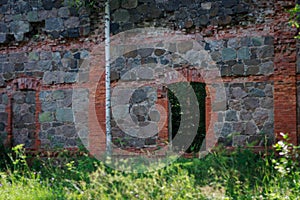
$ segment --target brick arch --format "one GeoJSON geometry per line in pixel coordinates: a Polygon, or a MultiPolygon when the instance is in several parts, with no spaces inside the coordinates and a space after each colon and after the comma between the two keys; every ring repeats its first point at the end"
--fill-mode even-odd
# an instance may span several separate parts
{"type": "Polygon", "coordinates": [[[14,122],[13,118],[15,113],[14,110],[14,98],[17,93],[22,93],[27,94],[31,93],[31,100],[28,100],[29,104],[34,104],[34,116],[32,116],[32,122],[31,124],[36,126],[32,129],[32,132],[28,134],[30,134],[32,138],[31,145],[29,146],[25,146],[27,150],[35,150],[39,149],[40,145],[39,134],[40,129],[40,125],[38,117],[41,110],[41,105],[39,97],[40,90],[41,84],[40,80],[34,78],[28,77],[21,77],[14,80],[7,84],[6,90],[8,95],[8,104],[6,108],[6,112],[8,113],[7,130],[7,140],[6,145],[11,147],[19,143],[14,143],[14,122]]]}

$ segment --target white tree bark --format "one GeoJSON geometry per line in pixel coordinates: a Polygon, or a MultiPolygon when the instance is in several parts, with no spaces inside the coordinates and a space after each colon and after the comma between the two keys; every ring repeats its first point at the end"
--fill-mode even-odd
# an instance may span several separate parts
{"type": "Polygon", "coordinates": [[[105,75],[106,81],[105,79],[106,93],[106,112],[105,110],[106,116],[106,151],[108,155],[111,155],[112,151],[112,147],[111,122],[111,97],[110,78],[110,11],[109,0],[107,0],[105,4],[105,69],[106,77],[105,75]]]}

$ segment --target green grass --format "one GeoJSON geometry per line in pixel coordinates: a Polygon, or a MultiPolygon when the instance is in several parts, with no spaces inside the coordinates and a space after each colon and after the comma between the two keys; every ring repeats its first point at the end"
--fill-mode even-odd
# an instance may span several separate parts
{"type": "Polygon", "coordinates": [[[249,150],[239,148],[229,154],[220,147],[203,159],[187,159],[181,158],[167,167],[149,173],[127,173],[114,170],[106,166],[101,162],[89,157],[87,154],[71,156],[67,152],[63,152],[55,158],[37,158],[33,160],[26,157],[22,148],[18,146],[12,151],[2,155],[0,177],[0,199],[97,199],[101,200],[112,199],[210,199],[299,199],[300,183],[300,169],[298,157],[299,147],[294,146],[285,141],[281,141],[274,146],[277,151],[276,156],[272,153],[264,152],[256,155],[249,150]],[[30,160],[29,165],[26,161],[30,160]]]}

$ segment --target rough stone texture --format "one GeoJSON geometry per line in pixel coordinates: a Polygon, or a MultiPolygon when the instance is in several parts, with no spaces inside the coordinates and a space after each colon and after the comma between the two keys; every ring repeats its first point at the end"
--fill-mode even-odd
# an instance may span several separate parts
{"type": "Polygon", "coordinates": [[[13,117],[12,121],[13,125],[12,128],[12,132],[14,140],[13,141],[13,145],[24,144],[26,148],[31,148],[34,146],[35,140],[36,130],[35,117],[36,105],[35,96],[35,92],[29,91],[25,92],[21,91],[18,91],[13,94],[13,117]]]}
{"type": "MultiPolygon", "coordinates": [[[[273,83],[269,82],[259,82],[255,83],[247,82],[245,83],[233,83],[225,84],[225,87],[228,88],[227,93],[227,97],[228,101],[227,106],[227,110],[223,113],[225,114],[224,125],[222,129],[215,127],[216,130],[220,131],[220,142],[226,141],[226,139],[232,142],[234,146],[243,146],[249,143],[255,143],[256,146],[264,146],[264,137],[261,135],[266,135],[270,143],[272,143],[274,138],[273,132],[274,128],[274,118],[273,120],[274,107],[272,99],[273,95],[272,89],[270,93],[270,88],[273,88],[273,83]]],[[[218,112],[222,114],[223,112],[218,112]]]]}
{"type": "Polygon", "coordinates": [[[10,33],[13,34],[17,42],[18,41],[22,41],[24,36],[24,32],[25,33],[29,32],[30,28],[30,26],[28,22],[26,21],[14,21],[10,23],[10,33]]]}
{"type": "Polygon", "coordinates": [[[39,97],[42,104],[42,108],[41,112],[39,116],[39,120],[41,124],[41,129],[39,135],[41,142],[41,147],[44,148],[70,147],[74,147],[80,145],[80,142],[75,128],[73,111],[72,110],[72,90],[62,90],[57,90],[45,91],[41,92],[39,97]]]}
{"type": "MultiPolygon", "coordinates": [[[[158,111],[151,107],[155,105],[157,98],[157,93],[156,89],[148,86],[134,90],[132,94],[128,105],[121,106],[116,102],[112,102],[114,118],[113,119],[113,129],[112,133],[113,139],[114,144],[121,148],[126,146],[131,147],[142,148],[150,145],[148,140],[146,143],[148,137],[143,138],[135,137],[132,131],[130,135],[125,133],[116,123],[122,123],[122,119],[124,119],[126,115],[130,115],[131,120],[136,127],[127,127],[133,130],[137,130],[136,136],[141,136],[141,134],[147,134],[143,136],[146,136],[151,133],[144,132],[141,128],[138,127],[143,127],[150,126],[152,122],[156,122],[159,121],[160,116],[158,111]]],[[[118,93],[126,93],[126,91],[119,90],[118,93]]],[[[158,129],[154,125],[153,129],[149,128],[152,130],[158,129]]],[[[158,132],[156,130],[155,134],[156,136],[158,132]]]]}
{"type": "MultiPolygon", "coordinates": [[[[78,82],[78,75],[79,69],[81,73],[84,69],[85,66],[81,66],[84,60],[89,57],[89,53],[85,49],[79,50],[81,51],[76,50],[58,51],[52,52],[42,51],[40,52],[34,51],[26,53],[15,53],[7,54],[8,58],[3,58],[3,62],[0,63],[0,75],[2,75],[6,81],[10,80],[14,78],[22,77],[24,73],[28,73],[28,75],[35,73],[31,75],[37,78],[42,79],[44,84],[72,83],[78,82]]],[[[7,83],[3,82],[2,84],[4,85],[7,83]]]]}
{"type": "MultiPolygon", "coordinates": [[[[199,74],[193,74],[188,62],[170,51],[182,53],[192,60],[201,60],[201,57],[193,57],[193,51],[199,51],[191,41],[194,37],[216,63],[224,79],[226,94],[213,96],[213,91],[219,91],[218,83],[208,84],[206,89],[212,93],[207,102],[207,117],[211,114],[213,127],[217,135],[221,136],[220,141],[227,141],[227,145],[245,145],[249,143],[260,146],[264,145],[263,134],[267,135],[271,144],[279,127],[295,127],[292,114],[295,105],[288,105],[295,96],[292,83],[300,78],[293,73],[294,51],[293,31],[281,30],[289,27],[283,22],[288,20],[283,11],[292,5],[288,5],[290,1],[252,1],[230,0],[205,1],[157,0],[111,0],[111,15],[112,19],[111,30],[113,35],[131,29],[141,27],[166,27],[172,30],[179,30],[188,33],[183,41],[171,43],[165,50],[160,43],[152,48],[139,46],[139,50],[129,52],[112,62],[112,80],[114,84],[120,81],[152,81],[156,65],[168,66],[180,70],[182,66],[190,69],[180,71],[191,80],[203,81],[199,74]],[[285,110],[284,117],[281,124],[279,112],[285,110]],[[140,65],[148,65],[142,69],[136,70],[140,65]],[[286,98],[288,93],[292,92],[290,98],[286,98]],[[219,121],[224,121],[223,127],[219,121]]],[[[75,9],[63,2],[50,0],[32,1],[14,0],[16,1],[1,1],[0,18],[0,42],[2,46],[0,56],[0,85],[1,89],[0,106],[0,137],[7,138],[13,134],[14,142],[26,143],[27,147],[32,147],[35,139],[41,141],[41,148],[72,147],[78,145],[74,121],[82,122],[88,118],[87,107],[79,108],[80,115],[73,116],[72,99],[73,92],[66,88],[76,87],[80,79],[77,73],[88,69],[81,68],[84,59],[88,57],[94,46],[102,41],[95,38],[93,34],[100,37],[103,31],[103,9],[97,14],[92,14],[83,9],[75,9]],[[38,79],[40,85],[31,84],[30,88],[19,89],[14,81],[25,77],[38,79]],[[32,96],[24,97],[25,93],[39,94],[38,102],[32,96]],[[18,116],[16,110],[22,107],[23,114],[18,116]],[[9,124],[9,112],[14,120],[9,124]],[[26,124],[27,128],[17,128],[26,124]],[[85,38],[77,38],[82,36],[93,36],[85,38]],[[21,42],[12,45],[13,41],[21,42]],[[12,99],[13,104],[9,105],[12,99]],[[35,37],[39,38],[36,42],[35,37]]],[[[136,89],[127,105],[122,105],[117,112],[117,116],[124,116],[128,111],[134,122],[143,126],[152,125],[162,117],[158,111],[150,107],[166,97],[152,86],[144,86],[136,89]]],[[[113,122],[113,141],[120,147],[133,147],[144,148],[157,145],[159,138],[157,133],[147,138],[138,138],[124,133],[119,129],[117,120],[113,122]]],[[[89,133],[90,127],[82,126],[79,133],[83,135],[89,133]]],[[[93,72],[87,72],[84,79],[93,78],[93,72]]],[[[80,101],[89,101],[88,92],[80,101]]],[[[298,86],[298,117],[300,112],[299,107],[299,83],[298,86]]],[[[300,73],[300,62],[298,57],[297,69],[300,73]]],[[[160,40],[155,37],[145,43],[160,40]]],[[[101,89],[99,98],[103,99],[104,93],[101,89]]],[[[101,57],[97,62],[104,66],[101,57]]],[[[133,42],[140,38],[134,38],[132,45],[140,45],[133,42]]],[[[203,62],[200,67],[206,67],[207,63],[203,62]]],[[[103,119],[99,118],[101,125],[103,125],[103,119]]],[[[165,72],[160,72],[162,77],[165,72]]],[[[104,104],[100,101],[95,103],[104,104]]]]}
{"type": "Polygon", "coordinates": [[[273,61],[274,55],[274,48],[271,43],[272,41],[270,35],[265,37],[250,37],[232,38],[224,40],[219,41],[215,41],[207,40],[207,50],[212,54],[213,58],[217,63],[221,71],[221,76],[238,76],[261,75],[271,75],[274,71],[274,65],[273,61]]]}
{"type": "MultiPolygon", "coordinates": [[[[159,1],[127,0],[118,1],[114,0],[111,3],[111,9],[113,18],[114,30],[115,33],[127,30],[133,28],[140,27],[141,22],[145,27],[150,25],[181,29],[188,29],[187,31],[193,31],[197,28],[204,28],[208,26],[215,26],[219,28],[225,27],[230,25],[232,26],[239,25],[244,26],[253,23],[260,24],[264,22],[264,19],[272,14],[271,6],[274,3],[268,3],[269,7],[260,2],[240,1],[221,1],[221,0],[212,2],[210,1],[181,1],[177,0],[159,1]],[[124,15],[124,19],[115,16],[122,16],[125,13],[126,8],[129,12],[124,15]],[[130,18],[130,26],[127,26],[125,22],[130,18]],[[163,13],[165,16],[163,19],[162,15],[163,13]],[[155,22],[150,20],[155,19],[155,22]]],[[[259,38],[253,42],[258,45],[260,41],[259,38]]]]}
{"type": "Polygon", "coordinates": [[[0,141],[3,142],[1,143],[6,142],[7,136],[8,135],[7,128],[6,128],[8,124],[8,115],[5,110],[5,109],[8,104],[8,98],[7,94],[3,93],[1,94],[0,95],[0,141]]]}
{"type": "MultiPolygon", "coordinates": [[[[25,41],[33,37],[45,35],[49,35],[55,38],[63,37],[62,38],[86,36],[90,33],[91,27],[90,18],[100,15],[100,13],[89,14],[85,8],[76,9],[69,4],[63,1],[53,1],[49,0],[37,1],[29,1],[17,0],[15,1],[6,1],[0,4],[1,7],[0,12],[0,44],[11,42],[11,40],[18,41],[25,41]],[[73,30],[69,29],[74,28],[79,31],[75,35],[73,30]],[[14,39],[8,36],[13,34],[14,39]],[[31,31],[35,28],[34,32],[31,31]]],[[[129,5],[126,7],[129,8],[134,2],[131,1],[125,5],[129,5]]],[[[102,9],[103,3],[98,4],[100,10],[102,9]]],[[[39,38],[43,40],[43,37],[39,38]]]]}

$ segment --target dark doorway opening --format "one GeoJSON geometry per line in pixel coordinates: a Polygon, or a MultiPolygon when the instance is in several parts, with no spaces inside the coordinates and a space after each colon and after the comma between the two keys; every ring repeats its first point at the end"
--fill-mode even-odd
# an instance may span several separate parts
{"type": "MultiPolygon", "coordinates": [[[[201,148],[203,142],[205,138],[206,131],[205,122],[205,100],[206,96],[205,85],[204,83],[195,82],[191,82],[190,84],[194,91],[197,98],[199,109],[199,114],[200,114],[198,126],[197,133],[193,140],[193,141],[189,147],[187,148],[186,153],[190,153],[199,152],[201,148]]],[[[168,90],[168,95],[169,105],[171,112],[169,116],[170,116],[169,128],[171,129],[170,132],[170,139],[175,137],[178,132],[180,126],[182,113],[180,104],[178,99],[174,93],[169,89],[168,90]]],[[[193,114],[192,110],[190,114],[193,114]]]]}

